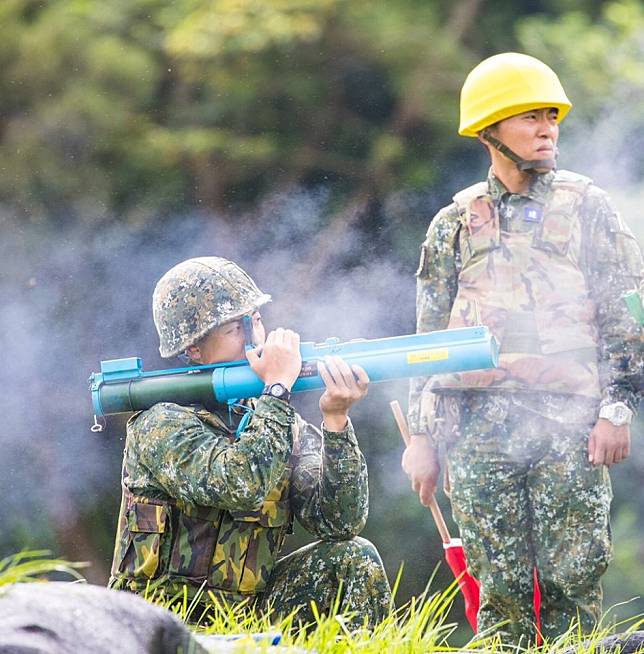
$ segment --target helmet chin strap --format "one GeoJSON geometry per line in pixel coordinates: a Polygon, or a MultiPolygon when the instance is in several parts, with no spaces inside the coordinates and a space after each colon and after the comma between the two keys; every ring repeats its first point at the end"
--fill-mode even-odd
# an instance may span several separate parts
{"type": "Polygon", "coordinates": [[[541,174],[547,173],[556,168],[556,159],[525,160],[520,157],[497,138],[490,134],[489,129],[483,129],[480,134],[483,139],[509,159],[515,163],[520,171],[541,174]]]}

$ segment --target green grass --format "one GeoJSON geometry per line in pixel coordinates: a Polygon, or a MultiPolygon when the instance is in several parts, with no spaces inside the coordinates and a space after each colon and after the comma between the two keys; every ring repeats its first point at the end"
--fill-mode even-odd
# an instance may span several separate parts
{"type": "MultiPolygon", "coordinates": [[[[338,614],[337,606],[326,616],[312,609],[316,617],[314,624],[298,625],[296,613],[277,620],[272,614],[258,616],[244,605],[229,605],[210,595],[214,609],[209,617],[196,626],[188,624],[197,634],[212,635],[282,633],[283,652],[310,652],[336,654],[378,654],[384,652],[394,654],[418,654],[450,652],[466,654],[524,654],[551,654],[601,654],[604,650],[602,640],[614,634],[628,634],[644,628],[644,617],[636,616],[621,622],[614,622],[608,616],[613,614],[612,609],[606,612],[605,617],[592,634],[583,635],[578,624],[572,624],[567,632],[553,641],[546,641],[541,648],[534,646],[505,646],[497,636],[482,634],[474,635],[464,647],[452,647],[449,642],[458,625],[448,620],[450,609],[459,592],[456,581],[443,591],[430,592],[431,581],[423,594],[399,608],[392,607],[388,616],[374,629],[355,628],[350,616],[338,614]]],[[[200,620],[194,611],[195,605],[188,602],[186,596],[169,599],[149,597],[151,601],[164,605],[186,622],[200,620]]],[[[257,651],[257,645],[249,639],[239,645],[239,652],[257,651]]],[[[400,581],[400,572],[394,586],[394,595],[400,581]]]]}
{"type": "Polygon", "coordinates": [[[77,570],[84,567],[88,567],[90,563],[70,563],[61,559],[51,558],[51,552],[47,550],[30,550],[15,554],[0,560],[0,587],[19,582],[33,582],[49,579],[53,576],[71,577],[76,580],[85,580],[77,570]]]}
{"type": "MultiPolygon", "coordinates": [[[[280,652],[345,654],[416,654],[459,652],[463,654],[543,654],[601,654],[604,650],[602,640],[613,634],[627,634],[644,628],[644,617],[638,616],[616,623],[606,617],[592,634],[584,636],[574,623],[567,632],[552,642],[546,642],[542,648],[503,645],[496,636],[475,636],[463,647],[451,647],[449,642],[458,625],[448,620],[450,609],[458,593],[456,581],[443,591],[430,592],[431,580],[427,590],[400,608],[391,607],[389,615],[374,629],[356,628],[352,616],[340,615],[335,606],[327,616],[312,609],[316,619],[312,624],[299,625],[296,613],[278,619],[274,614],[258,615],[243,604],[229,605],[210,596],[214,609],[205,620],[196,614],[196,602],[190,602],[185,594],[168,599],[161,593],[152,589],[146,595],[149,602],[166,607],[189,626],[206,647],[210,636],[238,634],[248,634],[249,638],[237,642],[234,652],[277,651],[268,647],[268,641],[258,645],[250,638],[251,633],[282,633],[280,652]]],[[[49,551],[26,551],[0,560],[0,589],[16,582],[42,581],[63,575],[76,580],[83,580],[78,570],[87,565],[51,558],[49,551]]],[[[398,587],[401,576],[400,572],[393,589],[398,587]]],[[[613,615],[610,609],[605,616],[613,615]]]]}
{"type": "Polygon", "coordinates": [[[506,646],[495,636],[472,636],[472,640],[465,646],[460,648],[450,646],[449,639],[457,626],[445,619],[454,596],[453,587],[441,592],[423,596],[394,611],[372,631],[361,629],[350,629],[342,615],[318,616],[315,624],[306,629],[293,629],[293,615],[275,624],[265,618],[250,620],[245,614],[239,622],[235,624],[235,611],[221,607],[221,613],[210,626],[198,630],[202,633],[211,634],[278,632],[283,634],[282,643],[288,650],[335,654],[346,653],[375,654],[385,652],[392,654],[423,654],[435,652],[489,653],[530,652],[547,652],[555,654],[601,654],[603,639],[615,633],[628,633],[641,629],[644,622],[641,618],[610,626],[598,627],[591,635],[583,636],[576,625],[571,625],[569,631],[553,641],[544,643],[543,648],[506,646]]]}

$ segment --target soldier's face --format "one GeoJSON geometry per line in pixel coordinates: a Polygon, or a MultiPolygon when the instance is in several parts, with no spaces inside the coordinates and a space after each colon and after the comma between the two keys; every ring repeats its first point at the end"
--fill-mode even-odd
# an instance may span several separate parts
{"type": "Polygon", "coordinates": [[[500,121],[494,128],[495,136],[503,143],[523,159],[531,161],[536,160],[556,158],[556,146],[559,134],[559,126],[557,122],[557,108],[547,108],[528,111],[500,121]]]}
{"type": "MultiPolygon", "coordinates": [[[[241,320],[235,320],[214,329],[196,345],[192,346],[193,350],[189,353],[191,358],[201,364],[211,364],[245,359],[245,334],[241,320]]],[[[265,331],[259,310],[252,313],[253,341],[255,345],[262,345],[265,340],[265,331]]]]}

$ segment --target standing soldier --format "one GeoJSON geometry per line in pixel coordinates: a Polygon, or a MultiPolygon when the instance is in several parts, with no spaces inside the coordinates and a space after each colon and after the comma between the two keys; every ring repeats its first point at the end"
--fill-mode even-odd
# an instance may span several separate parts
{"type": "Polygon", "coordinates": [[[572,107],[555,73],[541,61],[522,54],[506,53],[487,58],[470,72],[461,91],[460,135],[478,138],[488,149],[492,164],[487,180],[455,194],[453,203],[439,211],[429,226],[417,275],[417,330],[425,331],[482,324],[489,326],[501,344],[500,368],[417,380],[411,388],[409,417],[413,438],[401,461],[424,505],[434,493],[439,472],[437,445],[446,445],[453,514],[459,527],[471,571],[481,581],[479,630],[497,626],[508,640],[534,642],[533,569],[537,567],[542,600],[541,623],[544,637],[561,635],[577,617],[585,633],[595,625],[601,614],[601,578],[611,557],[609,510],[612,494],[607,467],[629,457],[631,419],[639,401],[632,379],[642,342],[620,296],[640,283],[643,263],[637,243],[603,191],[582,175],[556,169],[558,126],[572,107]]]}
{"type": "Polygon", "coordinates": [[[363,368],[348,365],[339,357],[329,357],[318,368],[327,387],[319,402],[323,420],[321,431],[304,421],[290,405],[290,389],[301,370],[298,334],[280,328],[266,335],[258,309],[270,300],[241,268],[224,258],[208,257],[187,260],[171,269],[159,281],[153,295],[153,312],[163,358],[185,354],[196,365],[245,359],[266,385],[260,398],[248,403],[205,407],[160,403],[133,416],[128,423],[122,475],[122,498],[110,586],[143,594],[148,586],[162,589],[165,597],[199,597],[200,606],[208,606],[211,595],[233,604],[244,600],[262,612],[270,607],[280,616],[299,608],[298,620],[313,621],[312,600],[321,612],[329,612],[339,596],[339,610],[353,615],[354,624],[374,626],[389,610],[390,590],[378,552],[370,542],[358,537],[368,515],[367,468],[347,413],[350,407],[366,395],[369,380],[363,368]],[[291,532],[294,516],[318,541],[277,560],[286,535],[291,532]]]}

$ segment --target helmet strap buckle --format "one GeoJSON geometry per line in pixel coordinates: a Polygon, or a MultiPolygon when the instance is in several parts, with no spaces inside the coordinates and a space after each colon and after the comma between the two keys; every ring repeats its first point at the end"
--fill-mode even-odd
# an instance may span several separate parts
{"type": "Polygon", "coordinates": [[[556,166],[556,159],[527,160],[523,159],[519,156],[502,142],[490,133],[488,127],[480,132],[481,137],[488,143],[502,154],[515,163],[520,171],[529,173],[544,174],[553,170],[556,166]]]}
{"type": "Polygon", "coordinates": [[[245,341],[245,351],[253,350],[255,346],[253,338],[253,331],[252,316],[246,315],[241,318],[241,322],[244,333],[245,341]]]}
{"type": "Polygon", "coordinates": [[[518,169],[523,172],[533,172],[539,174],[545,174],[556,168],[556,163],[555,159],[543,159],[541,160],[524,160],[517,164],[518,169]]]}

